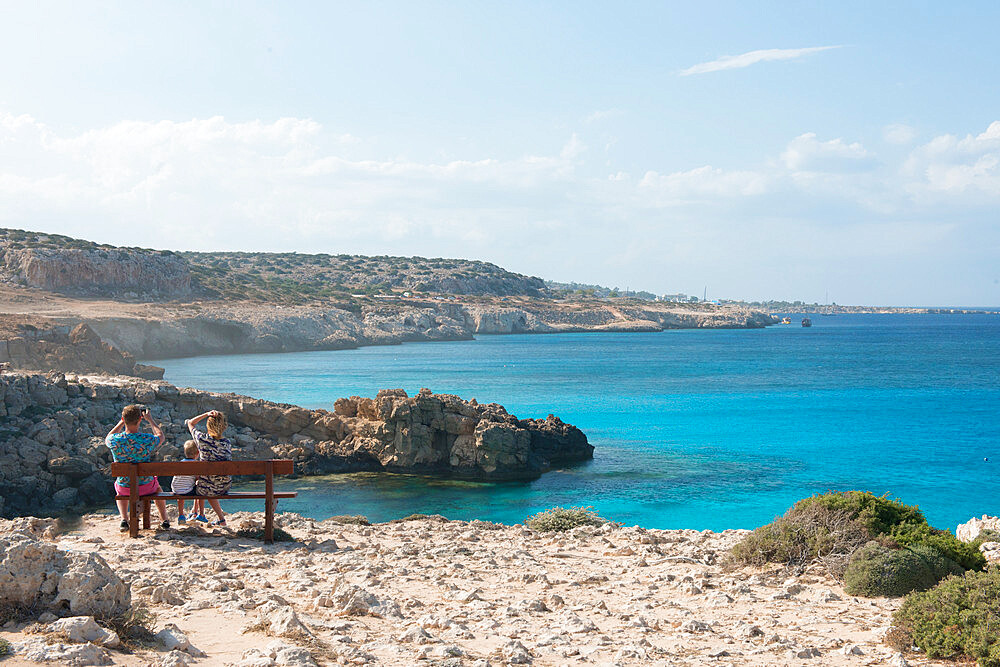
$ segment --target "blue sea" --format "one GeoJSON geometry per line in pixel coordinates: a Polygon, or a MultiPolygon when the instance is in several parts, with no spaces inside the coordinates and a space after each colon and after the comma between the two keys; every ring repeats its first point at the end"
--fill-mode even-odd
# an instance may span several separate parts
{"type": "Polygon", "coordinates": [[[828,490],[864,489],[919,505],[933,525],[950,529],[976,515],[1000,513],[1000,315],[811,315],[813,326],[786,325],[757,330],[686,330],[661,332],[483,336],[473,341],[409,344],[338,351],[204,357],[153,361],[166,368],[166,380],[179,385],[236,393],[329,410],[338,396],[373,396],[380,388],[429,389],[501,404],[518,417],[544,417],[551,412],[582,429],[596,448],[593,461],[522,483],[475,483],[390,474],[355,474],[282,481],[279,487],[298,489],[299,497],[280,506],[318,519],[338,514],[362,514],[378,522],[418,512],[514,523],[551,506],[592,506],[603,516],[634,526],[701,529],[752,528],[767,523],[801,497],[828,490]]]}

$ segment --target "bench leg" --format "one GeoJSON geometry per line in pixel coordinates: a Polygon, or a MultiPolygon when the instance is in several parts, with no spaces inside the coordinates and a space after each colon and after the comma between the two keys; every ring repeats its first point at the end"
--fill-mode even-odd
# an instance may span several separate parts
{"type": "Polygon", "coordinates": [[[151,516],[150,513],[150,501],[148,498],[144,498],[142,502],[143,506],[143,514],[142,519],[143,529],[149,529],[150,527],[151,516]]]}
{"type": "Polygon", "coordinates": [[[130,498],[129,505],[129,533],[132,538],[138,537],[139,533],[138,501],[130,498]]]}
{"type": "Polygon", "coordinates": [[[266,544],[273,544],[274,511],[273,466],[273,462],[267,462],[266,466],[265,483],[265,531],[264,538],[266,544]]]}

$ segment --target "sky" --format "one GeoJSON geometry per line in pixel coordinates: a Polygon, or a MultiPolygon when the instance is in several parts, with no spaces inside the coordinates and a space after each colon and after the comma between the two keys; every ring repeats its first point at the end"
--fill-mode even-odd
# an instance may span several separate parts
{"type": "Polygon", "coordinates": [[[120,245],[190,250],[284,251],[461,257],[484,260],[546,279],[721,298],[898,305],[1000,305],[1000,45],[1000,3],[990,2],[457,2],[3,2],[0,8],[0,226],[59,233],[120,245]]]}

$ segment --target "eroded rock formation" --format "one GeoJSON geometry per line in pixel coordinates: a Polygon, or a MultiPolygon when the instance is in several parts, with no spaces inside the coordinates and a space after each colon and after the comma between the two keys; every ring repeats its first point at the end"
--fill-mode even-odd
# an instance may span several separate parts
{"type": "Polygon", "coordinates": [[[410,398],[401,390],[382,391],[374,398],[353,397],[336,401],[333,411],[313,410],[231,394],[217,394],[132,378],[6,372],[0,375],[0,514],[7,516],[48,512],[106,502],[111,492],[107,470],[112,458],[102,439],[118,419],[123,405],[136,402],[149,406],[154,417],[161,422],[169,439],[157,454],[161,460],[180,460],[187,435],[182,420],[213,408],[227,414],[236,459],[292,458],[299,474],[363,471],[386,471],[453,476],[474,479],[530,479],[553,467],[591,459],[593,448],[580,430],[551,415],[545,419],[519,419],[497,404],[482,405],[450,395],[438,395],[425,390],[410,398]]]}
{"type": "Polygon", "coordinates": [[[0,341],[0,363],[8,363],[17,368],[48,371],[106,373],[114,375],[133,375],[150,379],[162,378],[164,369],[144,364],[137,364],[133,356],[103,341],[88,324],[82,323],[68,331],[64,328],[39,329],[34,327],[25,327],[16,335],[0,341]]]}

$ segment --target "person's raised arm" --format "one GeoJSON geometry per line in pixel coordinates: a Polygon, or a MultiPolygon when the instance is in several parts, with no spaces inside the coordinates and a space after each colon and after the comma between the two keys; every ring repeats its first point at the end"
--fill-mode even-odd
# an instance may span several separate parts
{"type": "Polygon", "coordinates": [[[163,445],[166,439],[162,430],[156,421],[152,417],[148,409],[143,414],[143,418],[148,422],[153,433],[158,439],[158,445],[163,445]]]}
{"type": "Polygon", "coordinates": [[[194,433],[196,424],[211,415],[213,411],[208,411],[185,421],[185,424],[190,432],[194,437],[194,433]]]}
{"type": "Polygon", "coordinates": [[[111,429],[106,437],[106,440],[115,434],[119,433],[123,430],[125,425],[123,420],[121,418],[116,425],[111,429]]]}

